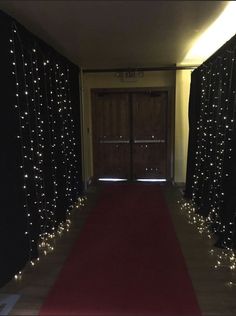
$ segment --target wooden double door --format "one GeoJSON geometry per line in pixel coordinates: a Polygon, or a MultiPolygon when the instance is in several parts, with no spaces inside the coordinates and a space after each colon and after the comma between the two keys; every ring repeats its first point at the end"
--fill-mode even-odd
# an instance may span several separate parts
{"type": "Polygon", "coordinates": [[[169,126],[168,91],[124,91],[94,90],[92,93],[92,114],[94,175],[95,179],[112,179],[143,180],[147,179],[161,181],[165,181],[169,179],[170,175],[169,131],[169,126]]]}

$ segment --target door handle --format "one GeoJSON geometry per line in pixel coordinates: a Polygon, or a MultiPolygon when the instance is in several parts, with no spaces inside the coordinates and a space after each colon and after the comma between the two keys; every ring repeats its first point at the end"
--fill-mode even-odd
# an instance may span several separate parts
{"type": "Polygon", "coordinates": [[[163,139],[158,139],[154,140],[134,140],[134,143],[163,143],[167,142],[163,139]]]}
{"type": "Polygon", "coordinates": [[[128,140],[100,140],[99,143],[108,144],[128,144],[131,142],[128,140]]]}

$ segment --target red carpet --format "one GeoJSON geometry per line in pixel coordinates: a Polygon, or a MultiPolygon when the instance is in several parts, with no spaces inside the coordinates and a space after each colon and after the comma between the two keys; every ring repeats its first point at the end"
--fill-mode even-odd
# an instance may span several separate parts
{"type": "Polygon", "coordinates": [[[177,241],[166,203],[162,194],[161,189],[158,185],[128,184],[126,185],[112,185],[105,188],[96,206],[92,212],[83,230],[73,248],[57,280],[41,310],[39,315],[114,316],[197,316],[201,315],[180,248],[177,241]]]}

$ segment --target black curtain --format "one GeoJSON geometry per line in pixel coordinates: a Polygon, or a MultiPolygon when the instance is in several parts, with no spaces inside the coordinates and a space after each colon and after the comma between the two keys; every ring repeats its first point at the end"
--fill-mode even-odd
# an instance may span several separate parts
{"type": "Polygon", "coordinates": [[[9,16],[0,11],[0,41],[1,45],[0,56],[0,80],[1,98],[0,117],[1,157],[0,166],[1,170],[0,217],[0,286],[9,280],[23,268],[27,261],[36,259],[39,255],[38,243],[48,246],[48,240],[55,236],[57,231],[68,218],[74,205],[82,193],[80,116],[79,91],[79,68],[31,33],[9,16]]]}
{"type": "Polygon", "coordinates": [[[197,126],[197,122],[199,118],[199,111],[200,107],[198,106],[200,103],[200,87],[199,82],[200,84],[199,72],[195,71],[193,71],[191,75],[190,97],[189,98],[189,133],[188,150],[187,171],[186,180],[185,197],[190,199],[192,198],[193,178],[194,166],[195,164],[194,157],[196,150],[196,138],[197,126]]]}
{"type": "Polygon", "coordinates": [[[236,176],[235,156],[236,146],[236,49],[236,35],[212,56],[192,73],[189,106],[189,141],[186,182],[185,197],[192,200],[197,211],[200,215],[204,216],[212,232],[218,236],[217,246],[225,248],[235,248],[235,242],[236,186],[235,182],[236,176]]]}

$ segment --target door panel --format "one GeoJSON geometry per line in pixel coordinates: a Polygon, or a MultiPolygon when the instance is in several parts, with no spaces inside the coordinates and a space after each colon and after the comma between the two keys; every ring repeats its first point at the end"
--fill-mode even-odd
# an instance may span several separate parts
{"type": "Polygon", "coordinates": [[[159,92],[141,92],[132,94],[133,124],[133,172],[134,178],[167,179],[167,103],[167,92],[163,91],[159,92]]]}
{"type": "Polygon", "coordinates": [[[130,124],[129,95],[126,93],[99,93],[95,95],[95,104],[96,104],[93,108],[93,127],[95,127],[94,132],[94,137],[97,141],[104,140],[129,140],[130,136],[130,124]]]}
{"type": "Polygon", "coordinates": [[[140,92],[132,94],[133,118],[133,136],[134,140],[145,140],[166,139],[166,118],[167,96],[167,92],[140,92]]]}
{"type": "Polygon", "coordinates": [[[130,179],[130,145],[125,143],[104,143],[98,147],[97,155],[96,156],[100,158],[94,160],[94,165],[96,172],[98,178],[115,178],[130,179]]]}
{"type": "Polygon", "coordinates": [[[93,102],[93,127],[94,171],[95,177],[100,178],[112,177],[119,178],[130,178],[130,116],[129,93],[98,93],[94,95],[93,102]]]}
{"type": "Polygon", "coordinates": [[[133,92],[103,92],[94,92],[92,102],[93,136],[94,177],[96,178],[147,179],[167,179],[169,165],[167,151],[168,139],[167,135],[169,135],[167,123],[168,105],[168,91],[157,91],[147,92],[143,91],[133,92]]]}
{"type": "Polygon", "coordinates": [[[138,143],[133,145],[133,173],[134,179],[166,179],[166,163],[165,144],[161,143],[160,144],[150,143],[138,143]]]}

